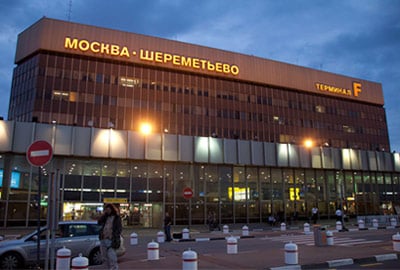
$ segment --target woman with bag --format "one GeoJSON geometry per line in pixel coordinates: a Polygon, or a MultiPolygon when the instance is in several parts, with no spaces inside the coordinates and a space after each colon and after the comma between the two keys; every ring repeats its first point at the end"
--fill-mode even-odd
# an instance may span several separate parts
{"type": "Polygon", "coordinates": [[[122,222],[119,214],[119,210],[112,204],[107,204],[104,208],[104,212],[98,221],[98,224],[103,225],[99,235],[101,244],[100,248],[103,259],[103,263],[108,268],[106,269],[119,270],[118,266],[117,255],[116,251],[121,245],[122,222]]]}

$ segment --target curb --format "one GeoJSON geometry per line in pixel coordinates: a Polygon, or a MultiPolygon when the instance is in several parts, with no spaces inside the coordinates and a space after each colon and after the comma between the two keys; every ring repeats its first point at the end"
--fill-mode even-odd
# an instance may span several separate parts
{"type": "Polygon", "coordinates": [[[355,259],[349,258],[334,260],[327,261],[322,263],[311,264],[301,265],[289,265],[278,267],[269,268],[272,270],[291,270],[314,269],[326,269],[356,264],[375,263],[391,260],[400,260],[399,254],[395,253],[391,253],[387,254],[375,255],[374,256],[362,258],[355,259]]]}

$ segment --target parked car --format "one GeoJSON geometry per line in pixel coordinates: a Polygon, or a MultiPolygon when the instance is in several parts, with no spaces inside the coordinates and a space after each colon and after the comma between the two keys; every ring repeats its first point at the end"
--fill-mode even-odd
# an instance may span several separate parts
{"type": "MultiPolygon", "coordinates": [[[[64,222],[59,222],[58,229],[55,240],[55,250],[65,247],[71,250],[71,258],[81,255],[89,259],[89,264],[93,265],[100,264],[102,259],[100,251],[99,230],[100,232],[101,226],[95,221],[68,221],[64,222]]],[[[0,269],[21,269],[37,263],[37,229],[16,239],[0,241],[0,269]]],[[[46,254],[46,242],[47,228],[43,227],[40,232],[40,258],[42,263],[44,262],[46,254]]]]}

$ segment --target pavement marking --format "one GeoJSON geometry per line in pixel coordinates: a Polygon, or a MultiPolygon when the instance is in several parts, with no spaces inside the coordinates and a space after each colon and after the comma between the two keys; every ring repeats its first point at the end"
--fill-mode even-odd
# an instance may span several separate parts
{"type": "Polygon", "coordinates": [[[345,259],[343,259],[327,261],[327,262],[329,266],[330,267],[334,267],[350,265],[354,264],[354,263],[353,259],[349,258],[345,259]]]}
{"type": "Polygon", "coordinates": [[[392,253],[390,254],[376,255],[375,258],[377,262],[379,262],[389,260],[396,260],[398,259],[398,255],[396,253],[392,253]]]}
{"type": "Polygon", "coordinates": [[[367,264],[360,264],[361,267],[370,267],[382,265],[382,263],[371,263],[367,264]]]}
{"type": "MultiPolygon", "coordinates": [[[[290,242],[290,241],[296,244],[302,244],[310,246],[314,246],[315,244],[313,235],[305,234],[307,235],[285,235],[269,237],[262,238],[262,240],[268,240],[282,242],[290,242]]],[[[369,240],[361,238],[339,237],[334,237],[334,245],[339,246],[352,246],[366,244],[376,243],[383,242],[383,240],[369,240]]]]}
{"type": "Polygon", "coordinates": [[[288,266],[275,267],[269,268],[272,270],[301,270],[301,265],[286,265],[288,266]]]}

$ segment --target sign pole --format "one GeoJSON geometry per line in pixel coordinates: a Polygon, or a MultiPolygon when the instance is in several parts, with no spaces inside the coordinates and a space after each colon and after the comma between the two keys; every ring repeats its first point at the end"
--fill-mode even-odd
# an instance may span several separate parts
{"type": "MultiPolygon", "coordinates": [[[[26,152],[26,157],[28,162],[33,166],[38,167],[38,189],[37,208],[38,206],[37,213],[38,217],[37,218],[37,266],[40,270],[40,237],[41,205],[41,181],[42,183],[41,174],[41,167],[42,167],[49,163],[52,158],[53,154],[53,150],[51,145],[46,141],[40,140],[32,143],[28,148],[26,152]]],[[[47,263],[49,262],[44,262],[47,263]]]]}
{"type": "Polygon", "coordinates": [[[42,168],[38,167],[38,197],[37,202],[38,200],[38,205],[37,216],[38,214],[37,221],[37,266],[39,270],[40,268],[40,233],[41,209],[41,169],[42,168]]]}
{"type": "Polygon", "coordinates": [[[189,201],[189,228],[191,227],[192,221],[192,198],[190,198],[189,201]]]}

